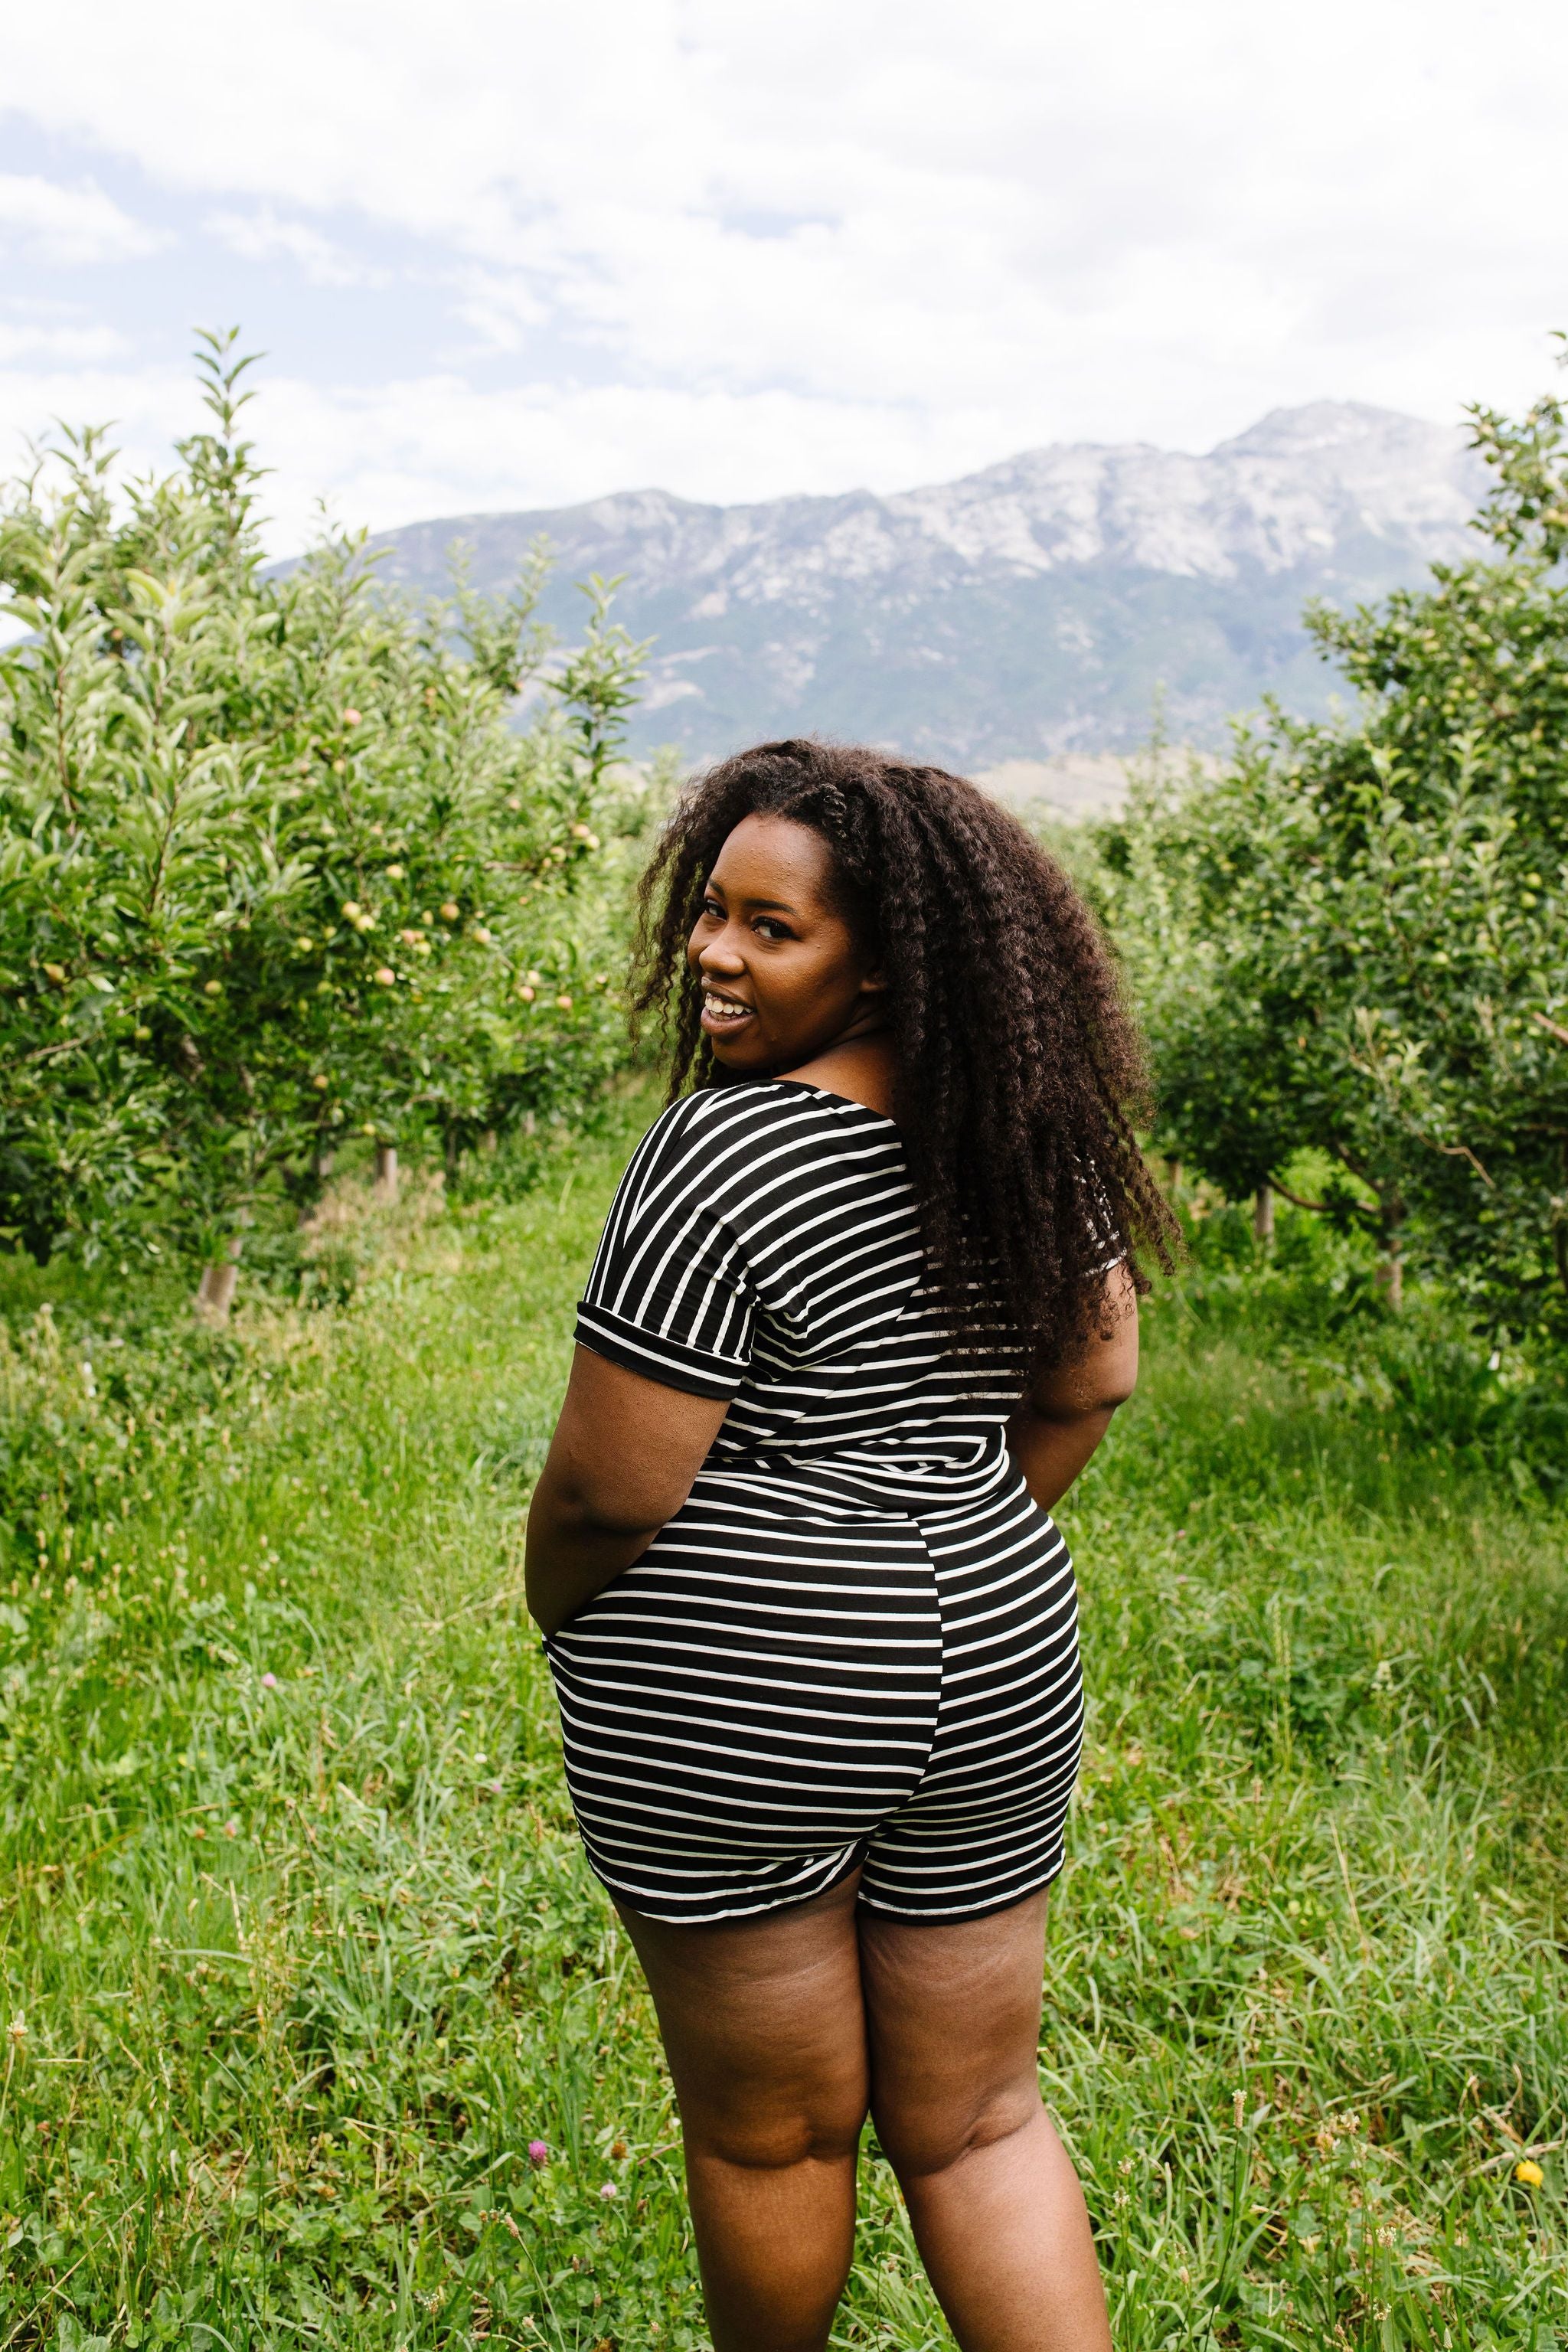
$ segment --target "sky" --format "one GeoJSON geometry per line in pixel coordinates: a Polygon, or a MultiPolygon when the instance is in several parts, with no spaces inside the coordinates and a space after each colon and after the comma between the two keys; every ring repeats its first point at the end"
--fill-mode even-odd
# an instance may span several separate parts
{"type": "Polygon", "coordinates": [[[1205,450],[1279,404],[1351,397],[1447,422],[1473,398],[1517,408],[1553,383],[1551,330],[1568,326],[1568,215],[1562,204],[1568,14],[1561,0],[1318,0],[1310,10],[1243,0],[285,0],[215,9],[210,0],[60,0],[11,16],[0,52],[0,470],[10,476],[51,420],[114,422],[129,463],[158,464],[198,416],[188,359],[195,327],[240,325],[244,347],[267,353],[249,421],[268,465],[270,541],[282,553],[310,536],[321,502],[346,526],[564,503],[648,484],[718,502],[942,480],[1052,440],[1129,441],[1205,450]]]}

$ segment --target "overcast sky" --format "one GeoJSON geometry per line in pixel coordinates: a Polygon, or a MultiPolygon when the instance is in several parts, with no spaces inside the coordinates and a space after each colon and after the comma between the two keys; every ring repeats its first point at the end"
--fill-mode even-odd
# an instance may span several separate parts
{"type": "Polygon", "coordinates": [[[122,444],[145,463],[195,417],[185,358],[193,325],[237,323],[268,357],[252,420],[273,477],[274,544],[299,544],[319,496],[347,523],[561,503],[647,483],[715,500],[940,479],[1052,439],[1135,440],[1205,449],[1279,404],[1351,396],[1447,421],[1468,397],[1521,404],[1552,381],[1548,331],[1568,324],[1568,213],[1563,205],[1568,12],[1560,0],[1318,0],[1310,10],[1254,0],[270,0],[266,8],[58,0],[11,15],[0,55],[0,436],[6,469],[48,418],[118,419],[122,444]]]}

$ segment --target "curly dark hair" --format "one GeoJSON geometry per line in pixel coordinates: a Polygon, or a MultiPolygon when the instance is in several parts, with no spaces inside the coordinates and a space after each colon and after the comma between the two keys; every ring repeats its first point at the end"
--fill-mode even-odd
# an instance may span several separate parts
{"type": "Polygon", "coordinates": [[[670,1044],[669,1099],[717,1076],[686,950],[713,865],[729,834],[749,814],[777,814],[815,828],[830,846],[844,913],[882,967],[895,1066],[893,1108],[921,1213],[930,1287],[958,1344],[1005,1333],[1037,1369],[1057,1360],[1100,1323],[1106,1260],[1124,1251],[1142,1291],[1139,1247],[1168,1267],[1173,1221],[1141,1155],[1134,1129],[1150,1108],[1143,1051],[1093,917],[1066,875],[1016,819],[967,780],[872,750],[804,739],[772,741],[738,753],[700,772],[676,807],[642,881],[633,1013],[664,1016],[670,1044]]]}

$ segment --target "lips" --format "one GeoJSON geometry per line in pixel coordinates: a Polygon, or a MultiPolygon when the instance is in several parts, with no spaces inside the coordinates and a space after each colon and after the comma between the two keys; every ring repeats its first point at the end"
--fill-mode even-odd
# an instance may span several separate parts
{"type": "Polygon", "coordinates": [[[742,1029],[755,1017],[754,1009],[737,998],[729,995],[704,983],[702,994],[701,1026],[710,1035],[731,1035],[742,1029]]]}

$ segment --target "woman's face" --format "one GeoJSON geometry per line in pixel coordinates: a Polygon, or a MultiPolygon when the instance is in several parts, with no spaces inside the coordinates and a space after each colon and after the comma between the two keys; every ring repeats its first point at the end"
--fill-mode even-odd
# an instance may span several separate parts
{"type": "Polygon", "coordinates": [[[816,830],[778,814],[752,814],[738,824],[726,839],[709,877],[705,901],[689,941],[688,961],[704,987],[701,1025],[720,1063],[732,1071],[763,1073],[798,1067],[834,1044],[880,1026],[883,981],[858,946],[848,922],[834,903],[831,853],[816,830]]]}

